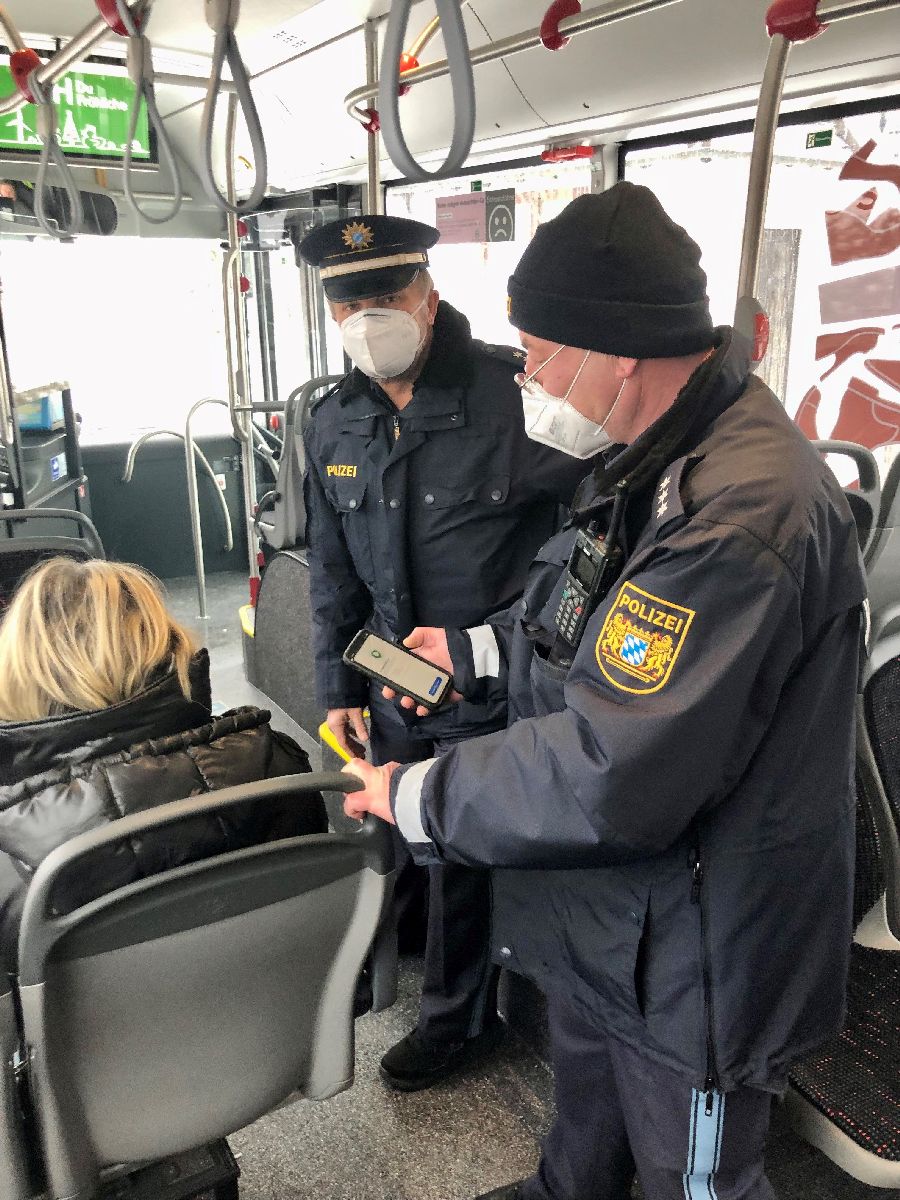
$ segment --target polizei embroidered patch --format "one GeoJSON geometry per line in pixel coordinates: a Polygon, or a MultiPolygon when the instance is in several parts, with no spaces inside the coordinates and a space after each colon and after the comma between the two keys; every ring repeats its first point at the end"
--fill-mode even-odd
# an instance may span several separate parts
{"type": "Polygon", "coordinates": [[[630,583],[625,583],[620,589],[615,603],[609,612],[596,643],[596,658],[603,675],[615,686],[624,691],[641,694],[659,691],[667,683],[696,611],[657,597],[630,583]]]}

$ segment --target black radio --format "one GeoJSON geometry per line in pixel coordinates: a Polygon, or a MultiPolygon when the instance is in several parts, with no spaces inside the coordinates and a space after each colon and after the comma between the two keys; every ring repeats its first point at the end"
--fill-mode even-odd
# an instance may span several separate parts
{"type": "Polygon", "coordinates": [[[578,532],[566,570],[562,594],[555,621],[558,634],[573,649],[577,648],[589,619],[617,576],[621,566],[622,552],[618,545],[602,536],[597,536],[582,528],[578,532]]]}

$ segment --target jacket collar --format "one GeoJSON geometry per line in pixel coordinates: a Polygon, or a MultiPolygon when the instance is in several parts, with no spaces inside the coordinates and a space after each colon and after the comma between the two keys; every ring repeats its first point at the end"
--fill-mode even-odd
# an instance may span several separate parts
{"type": "Polygon", "coordinates": [[[689,453],[699,444],[707,428],[733,404],[745,389],[750,369],[749,342],[729,327],[720,327],[716,332],[716,346],[713,354],[698,366],[671,406],[632,443],[604,460],[580,485],[572,505],[573,520],[579,524],[600,507],[604,506],[620,481],[627,485],[630,494],[638,493],[655,484],[662,471],[668,464],[689,453]]]}
{"type": "Polygon", "coordinates": [[[202,648],[190,663],[191,700],[184,696],[174,670],[164,674],[143,691],[122,703],[92,712],[78,712],[26,722],[0,723],[0,785],[7,786],[57,767],[95,760],[145,740],[176,734],[209,722],[211,709],[208,652],[202,648]]]}
{"type": "MultiPolygon", "coordinates": [[[[442,299],[438,304],[428,356],[421,372],[413,387],[414,397],[420,392],[427,393],[453,388],[464,388],[472,381],[474,370],[474,346],[469,322],[466,317],[442,299]]],[[[361,404],[359,415],[372,416],[371,403],[373,399],[393,410],[388,397],[376,382],[354,367],[340,386],[339,400],[349,416],[356,416],[356,408],[361,404]]]]}

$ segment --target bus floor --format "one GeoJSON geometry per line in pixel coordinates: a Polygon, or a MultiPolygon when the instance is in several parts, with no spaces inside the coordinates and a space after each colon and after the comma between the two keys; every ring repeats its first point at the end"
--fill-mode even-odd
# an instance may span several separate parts
{"type": "MultiPolygon", "coordinates": [[[[413,957],[402,960],[397,1004],[384,1013],[363,1015],[356,1025],[356,1076],[353,1088],[321,1104],[294,1098],[228,1139],[241,1164],[241,1200],[466,1200],[533,1171],[540,1139],[553,1120],[552,1075],[548,1064],[513,1030],[493,1059],[427,1091],[411,1094],[392,1093],[378,1079],[378,1061],[384,1052],[415,1025],[422,960],[413,957]]],[[[211,653],[214,702],[225,707],[251,703],[274,707],[243,678],[240,626],[237,611],[246,598],[246,577],[219,573],[208,578],[209,619],[198,623],[195,583],[192,579],[166,581],[172,612],[196,629],[211,653]]],[[[857,1182],[792,1133],[776,1103],[766,1158],[767,1174],[781,1200],[900,1200],[900,1190],[874,1189],[857,1182]]],[[[317,746],[286,715],[275,709],[272,723],[301,740],[318,767],[317,746]]],[[[637,1184],[633,1196],[643,1196],[637,1184]]]]}

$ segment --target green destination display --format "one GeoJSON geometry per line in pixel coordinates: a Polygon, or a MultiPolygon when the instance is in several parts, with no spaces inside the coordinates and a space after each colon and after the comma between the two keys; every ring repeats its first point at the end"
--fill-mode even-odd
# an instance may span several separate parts
{"type": "MultiPolygon", "coordinates": [[[[130,109],[135,97],[135,86],[127,76],[72,70],[52,86],[52,97],[58,113],[58,142],[66,154],[96,158],[121,159],[124,154],[129,122],[130,109]]],[[[4,149],[37,154],[40,149],[35,105],[26,104],[15,112],[0,116],[0,153],[4,149]]],[[[142,101],[132,151],[134,161],[150,160],[149,132],[146,108],[142,101]]],[[[0,67],[0,94],[6,95],[16,89],[8,65],[0,67]]]]}

